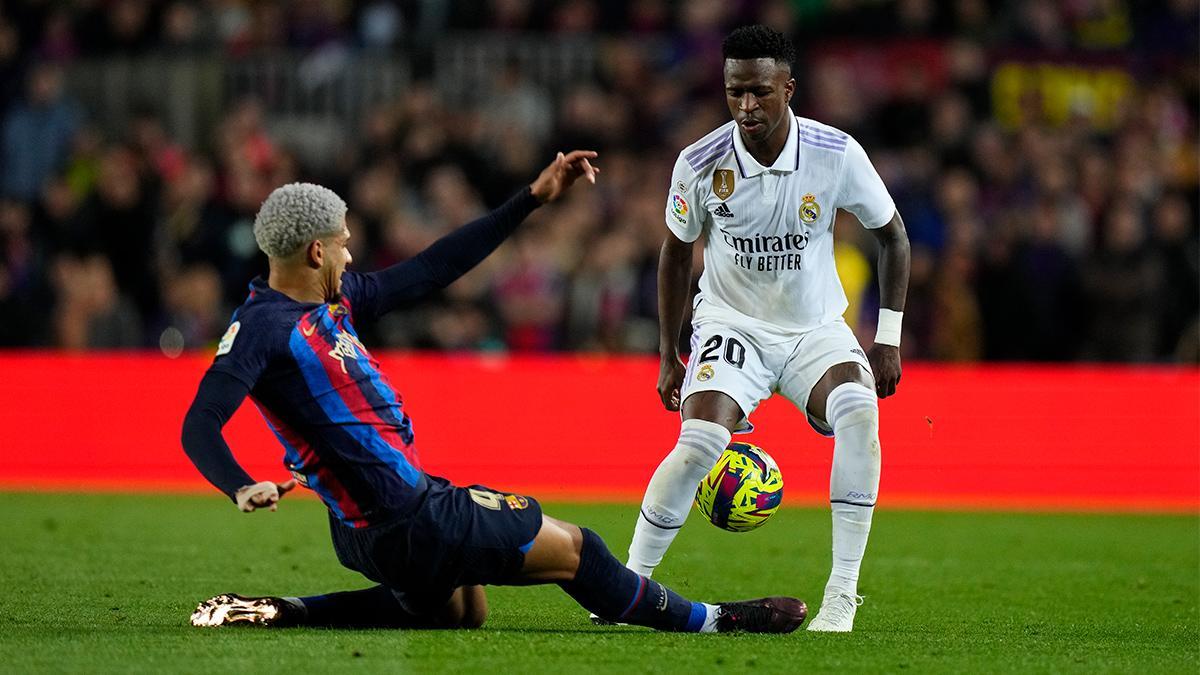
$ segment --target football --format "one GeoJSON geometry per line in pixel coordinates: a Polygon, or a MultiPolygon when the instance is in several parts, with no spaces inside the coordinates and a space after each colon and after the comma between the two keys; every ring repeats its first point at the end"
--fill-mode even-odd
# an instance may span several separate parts
{"type": "Polygon", "coordinates": [[[760,527],[781,505],[783,494],[783,481],[781,472],[772,457],[760,447],[745,442],[734,442],[727,447],[716,464],[698,486],[695,503],[698,510],[715,526],[734,532],[746,532],[760,527]]]}

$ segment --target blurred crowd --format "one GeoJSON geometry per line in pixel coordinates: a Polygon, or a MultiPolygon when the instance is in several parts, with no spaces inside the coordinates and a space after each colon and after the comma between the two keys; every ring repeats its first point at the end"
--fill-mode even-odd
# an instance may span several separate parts
{"type": "MultiPolygon", "coordinates": [[[[861,140],[895,198],[914,247],[903,348],[908,358],[956,360],[1195,362],[1200,354],[1200,246],[1197,242],[1200,4],[1193,0],[935,1],[929,0],[691,0],[272,1],[18,0],[0,8],[0,310],[0,347],[160,348],[168,354],[214,345],[252,277],[266,270],[250,229],[258,206],[274,186],[301,179],[329,185],[349,202],[355,267],[365,271],[406,259],[449,230],[486,212],[534,177],[559,149],[600,150],[601,182],[535,214],[494,257],[428,302],[393,314],[367,332],[377,345],[422,349],[651,352],[657,350],[656,264],[671,166],[678,151],[727,119],[721,83],[720,40],[732,26],[761,21],[788,33],[799,51],[794,111],[841,128],[861,140]],[[271,113],[254,97],[231,101],[203,144],[185,144],[174,135],[155,101],[138,101],[132,118],[119,129],[102,128],[65,85],[65,75],[84,60],[188,53],[230,59],[271,50],[312,51],[330,47],[400,54],[413,63],[413,81],[391,101],[367,111],[334,162],[310,166],[274,131],[271,113]],[[545,86],[508,61],[489,85],[463,101],[446,96],[431,78],[439,39],[473,32],[521,37],[545,35],[592,40],[600,52],[594,77],[561,87],[545,86]]],[[[869,340],[876,312],[875,243],[850,216],[839,215],[837,263],[851,306],[846,318],[869,340]]]]}

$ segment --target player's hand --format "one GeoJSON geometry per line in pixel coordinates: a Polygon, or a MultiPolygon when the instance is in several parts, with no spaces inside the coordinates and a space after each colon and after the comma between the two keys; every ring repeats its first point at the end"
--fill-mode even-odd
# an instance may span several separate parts
{"type": "Polygon", "coordinates": [[[575,150],[565,155],[560,151],[555,160],[543,170],[530,187],[533,196],[542,204],[554,201],[579,178],[584,177],[593,185],[600,170],[588,161],[599,156],[595,151],[575,150]]]}
{"type": "Polygon", "coordinates": [[[679,411],[681,403],[680,393],[686,369],[681,359],[676,354],[668,357],[664,356],[660,362],[660,371],[657,388],[661,400],[666,409],[670,411],[679,411]]]}
{"type": "Polygon", "coordinates": [[[276,511],[278,502],[285,494],[295,488],[297,484],[296,479],[290,479],[281,484],[269,481],[260,482],[240,488],[235,495],[238,508],[244,512],[250,512],[263,508],[267,508],[271,511],[276,511]]]}
{"type": "Polygon", "coordinates": [[[878,397],[885,398],[895,393],[896,389],[901,377],[901,363],[899,347],[875,343],[868,352],[867,356],[872,368],[878,397]]]}

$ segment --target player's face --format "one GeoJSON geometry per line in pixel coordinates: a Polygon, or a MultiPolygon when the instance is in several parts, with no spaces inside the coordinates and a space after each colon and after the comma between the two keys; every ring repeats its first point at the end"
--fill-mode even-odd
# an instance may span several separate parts
{"type": "Polygon", "coordinates": [[[336,301],[340,296],[342,274],[352,261],[352,256],[347,244],[351,236],[348,229],[344,224],[342,232],[324,241],[324,252],[325,258],[323,270],[326,274],[325,281],[327,300],[336,301]]]}
{"type": "Polygon", "coordinates": [[[724,79],[727,105],[744,138],[755,143],[764,142],[780,129],[781,123],[788,112],[788,104],[795,88],[795,81],[790,76],[790,68],[780,65],[772,58],[753,59],[727,59],[724,64],[724,79]]]}

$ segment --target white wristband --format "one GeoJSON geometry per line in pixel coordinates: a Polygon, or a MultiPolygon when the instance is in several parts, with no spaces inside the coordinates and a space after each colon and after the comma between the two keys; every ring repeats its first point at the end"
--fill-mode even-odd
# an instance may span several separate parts
{"type": "Polygon", "coordinates": [[[875,340],[876,344],[882,344],[899,347],[901,338],[901,329],[903,316],[903,312],[893,310],[882,307],[879,311],[879,315],[875,340]]]}

